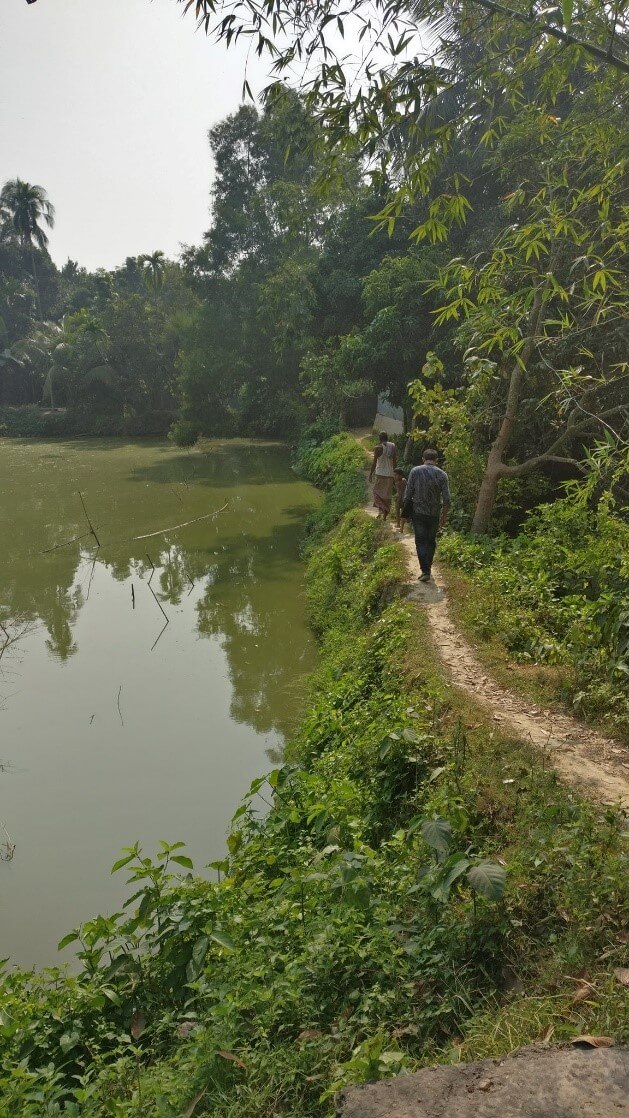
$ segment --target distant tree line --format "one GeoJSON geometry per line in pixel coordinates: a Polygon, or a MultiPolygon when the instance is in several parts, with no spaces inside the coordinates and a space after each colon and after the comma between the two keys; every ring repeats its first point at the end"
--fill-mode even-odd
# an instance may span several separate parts
{"type": "MultiPolygon", "coordinates": [[[[90,274],[69,262],[59,273],[47,255],[44,227],[54,216],[41,189],[11,182],[2,191],[0,310],[2,339],[0,398],[5,404],[41,403],[67,409],[76,430],[167,431],[183,446],[203,434],[315,437],[356,420],[361,402],[383,393],[403,408],[412,456],[427,439],[443,451],[465,517],[481,532],[511,509],[516,517],[567,478],[585,476],[595,462],[603,486],[627,451],[627,233],[625,116],[628,88],[622,65],[623,32],[604,5],[561,9],[552,35],[542,27],[542,13],[511,20],[470,0],[424,13],[440,36],[439,66],[408,60],[414,25],[405,4],[374,5],[380,22],[377,59],[353,85],[326,40],[330,14],[344,18],[331,1],[308,9],[301,39],[289,5],[275,69],[279,79],[310,42],[313,77],[302,98],[282,81],[273,81],[260,108],[246,104],[209,132],[215,168],[210,227],[201,245],[186,247],[176,263],[159,254],[129,259],[117,270],[90,274]],[[608,33],[615,35],[614,57],[605,63],[596,52],[608,33]]],[[[263,39],[270,22],[254,2],[226,27],[240,26],[263,39]]],[[[191,5],[208,26],[220,3],[191,5]]]]}

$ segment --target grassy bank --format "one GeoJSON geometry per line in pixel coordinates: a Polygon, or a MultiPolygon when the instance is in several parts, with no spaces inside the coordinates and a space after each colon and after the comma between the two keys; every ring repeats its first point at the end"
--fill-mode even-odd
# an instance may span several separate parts
{"type": "Polygon", "coordinates": [[[287,751],[287,762],[253,784],[234,816],[226,858],[213,866],[212,883],[194,876],[181,847],[164,848],[153,861],[136,850],[124,853],[117,872],[129,874],[131,901],[123,916],[92,921],[76,941],[84,969],[78,976],[4,974],[0,1019],[0,1114],[5,1118],[40,1118],[44,1115],[252,1118],[333,1114],[335,1092],[347,1083],[368,1081],[431,1062],[498,1054],[551,1033],[556,1040],[586,1032],[629,1040],[624,991],[612,972],[623,964],[626,867],[622,860],[622,824],[611,813],[601,816],[557,783],[524,746],[502,738],[455,701],[435,671],[419,611],[400,597],[404,573],[399,550],[360,509],[353,509],[310,554],[307,575],[310,616],[321,641],[321,663],[312,684],[307,716],[287,751]]]}
{"type": "Polygon", "coordinates": [[[324,499],[320,508],[308,520],[305,527],[305,550],[310,551],[335,527],[346,512],[365,503],[365,469],[367,458],[366,452],[349,433],[343,432],[332,436],[323,443],[302,443],[298,451],[296,465],[298,472],[324,492],[324,499]]]}
{"type": "Polygon", "coordinates": [[[496,673],[516,682],[538,702],[560,701],[582,716],[625,738],[629,737],[629,525],[602,508],[594,513],[569,498],[538,508],[517,537],[488,540],[451,532],[441,541],[439,555],[450,578],[452,608],[461,625],[496,673]]]}

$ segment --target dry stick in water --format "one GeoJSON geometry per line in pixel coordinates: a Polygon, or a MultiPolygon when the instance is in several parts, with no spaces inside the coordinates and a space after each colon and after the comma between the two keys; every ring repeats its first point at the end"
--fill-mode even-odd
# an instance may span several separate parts
{"type": "Polygon", "coordinates": [[[122,683],[119,688],[117,699],[117,703],[118,711],[120,718],[122,726],[124,726],[124,722],[121,710],[120,702],[120,698],[122,689],[122,683]]]}
{"type": "Polygon", "coordinates": [[[225,502],[223,506],[211,513],[206,514],[188,521],[184,522],[153,532],[133,537],[133,541],[151,538],[185,527],[203,520],[215,517],[225,510],[228,506],[229,502],[225,502]]]}
{"type": "Polygon", "coordinates": [[[77,492],[80,498],[84,513],[91,533],[95,540],[98,547],[100,547],[100,541],[93,526],[86,508],[84,500],[82,495],[80,491],[77,492]]]}
{"type": "Polygon", "coordinates": [[[170,620],[167,620],[162,629],[159,633],[152,646],[150,650],[152,652],[156,646],[168,625],[170,620]]]}
{"type": "Polygon", "coordinates": [[[82,540],[93,533],[91,531],[72,538],[72,539],[63,542],[44,550],[41,554],[48,554],[82,540]]]}

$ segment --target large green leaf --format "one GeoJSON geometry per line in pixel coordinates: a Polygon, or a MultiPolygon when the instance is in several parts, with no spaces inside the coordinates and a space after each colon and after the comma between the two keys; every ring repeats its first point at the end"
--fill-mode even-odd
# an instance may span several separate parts
{"type": "Polygon", "coordinates": [[[216,929],[211,934],[210,938],[220,945],[220,946],[229,951],[237,951],[237,946],[227,932],[220,929],[216,929]]]}
{"type": "Polygon", "coordinates": [[[451,825],[445,820],[438,818],[439,819],[427,820],[421,825],[421,833],[424,840],[431,848],[442,854],[447,854],[450,848],[452,837],[452,832],[451,825]]]}
{"type": "Polygon", "coordinates": [[[486,860],[471,868],[468,873],[468,879],[472,888],[478,893],[490,900],[497,901],[503,896],[506,882],[506,872],[503,866],[495,862],[486,860]]]}
{"type": "Polygon", "coordinates": [[[127,865],[132,861],[135,856],[135,850],[126,855],[115,862],[111,869],[110,873],[112,874],[116,872],[127,865]]]}
{"type": "Polygon", "coordinates": [[[442,876],[437,882],[431,891],[431,895],[439,902],[446,903],[449,899],[451,887],[458,878],[466,871],[470,864],[469,859],[463,856],[456,855],[448,860],[444,867],[445,871],[442,876]]]}
{"type": "Polygon", "coordinates": [[[65,1055],[79,1043],[80,1039],[80,1034],[75,1029],[62,1034],[59,1041],[59,1045],[64,1055],[65,1055]]]}
{"type": "Polygon", "coordinates": [[[186,968],[186,977],[189,982],[195,981],[200,976],[209,945],[209,938],[206,934],[198,938],[194,944],[191,956],[186,968]]]}
{"type": "Polygon", "coordinates": [[[65,947],[70,944],[77,941],[79,937],[78,931],[74,931],[69,933],[60,940],[57,946],[57,950],[60,951],[65,947]]]}
{"type": "Polygon", "coordinates": [[[170,861],[189,869],[193,869],[193,863],[191,859],[187,856],[183,855],[173,855],[170,861]]]}

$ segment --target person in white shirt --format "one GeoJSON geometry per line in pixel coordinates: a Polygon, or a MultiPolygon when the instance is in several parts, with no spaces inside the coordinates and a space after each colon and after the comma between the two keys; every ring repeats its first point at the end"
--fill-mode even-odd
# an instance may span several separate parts
{"type": "Polygon", "coordinates": [[[373,506],[378,509],[378,517],[386,520],[389,514],[394,485],[394,470],[397,464],[397,449],[394,443],[388,440],[387,432],[380,432],[379,437],[379,442],[374,451],[369,480],[373,485],[373,506]]]}

